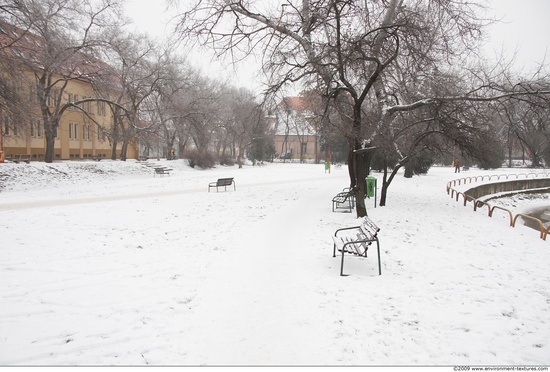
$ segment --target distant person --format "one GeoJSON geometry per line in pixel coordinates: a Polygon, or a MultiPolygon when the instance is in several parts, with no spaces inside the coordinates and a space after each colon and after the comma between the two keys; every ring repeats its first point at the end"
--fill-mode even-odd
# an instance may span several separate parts
{"type": "Polygon", "coordinates": [[[457,158],[454,163],[455,171],[456,174],[457,172],[460,173],[460,162],[457,158]]]}

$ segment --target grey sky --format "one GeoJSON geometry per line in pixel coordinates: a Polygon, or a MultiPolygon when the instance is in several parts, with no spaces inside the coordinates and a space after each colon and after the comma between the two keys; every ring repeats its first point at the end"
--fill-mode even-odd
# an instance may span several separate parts
{"type": "MultiPolygon", "coordinates": [[[[489,40],[484,49],[487,57],[497,57],[502,52],[509,57],[516,54],[516,61],[515,65],[518,71],[528,72],[534,69],[544,58],[548,53],[547,64],[550,64],[550,0],[477,0],[489,6],[492,10],[487,16],[502,19],[501,22],[490,27],[489,40]]],[[[164,1],[136,0],[127,0],[126,12],[129,17],[134,20],[136,27],[143,32],[147,32],[155,37],[171,34],[172,27],[166,27],[166,23],[171,17],[164,13],[165,8],[164,1]]],[[[226,77],[241,83],[258,86],[253,72],[246,66],[232,66],[228,63],[213,63],[207,60],[196,60],[197,57],[193,57],[198,66],[207,74],[214,74],[219,73],[219,77],[226,77]]],[[[202,51],[201,56],[206,55],[202,51]]]]}

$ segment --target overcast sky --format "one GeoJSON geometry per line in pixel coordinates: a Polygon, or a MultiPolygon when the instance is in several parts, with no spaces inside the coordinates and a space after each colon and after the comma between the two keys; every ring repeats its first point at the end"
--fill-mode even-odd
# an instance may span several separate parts
{"type": "Polygon", "coordinates": [[[495,16],[502,19],[501,23],[491,26],[490,29],[491,42],[487,45],[486,50],[489,55],[497,54],[504,48],[508,55],[512,54],[517,51],[517,67],[520,69],[531,69],[535,67],[537,63],[543,60],[547,54],[546,62],[550,64],[550,0],[492,0],[488,3],[495,11],[495,16]]]}
{"type": "MultiPolygon", "coordinates": [[[[485,48],[485,52],[489,57],[499,55],[502,50],[509,56],[516,53],[516,66],[518,70],[527,71],[534,69],[537,63],[541,61],[548,53],[547,64],[550,64],[550,0],[485,0],[490,8],[494,9],[494,16],[503,22],[490,27],[490,41],[485,48]]],[[[172,33],[172,26],[165,26],[171,17],[164,13],[164,1],[138,0],[127,0],[126,12],[140,30],[146,32],[155,37],[161,37],[172,33]]],[[[221,67],[215,64],[211,65],[209,60],[201,61],[201,66],[205,73],[209,74],[216,73],[216,70],[225,69],[220,75],[242,82],[247,81],[254,85],[254,75],[245,66],[227,67],[221,67]]]]}

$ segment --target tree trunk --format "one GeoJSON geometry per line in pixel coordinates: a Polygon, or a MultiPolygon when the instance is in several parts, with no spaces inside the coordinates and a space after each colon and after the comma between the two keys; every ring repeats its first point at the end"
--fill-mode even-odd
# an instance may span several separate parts
{"type": "Polygon", "coordinates": [[[125,139],[123,142],[121,149],[120,159],[123,161],[126,161],[127,159],[127,151],[129,143],[129,140],[125,139]]]}
{"type": "Polygon", "coordinates": [[[383,179],[379,204],[381,206],[385,206],[386,204],[386,198],[388,185],[387,180],[387,161],[384,157],[383,164],[383,179]]]}
{"type": "Polygon", "coordinates": [[[45,162],[48,163],[53,163],[54,158],[55,138],[55,128],[53,124],[52,123],[48,123],[47,127],[44,132],[46,144],[45,153],[45,162]]]}
{"type": "Polygon", "coordinates": [[[112,160],[116,160],[117,158],[116,152],[117,146],[118,144],[116,139],[114,137],[112,141],[111,159],[112,160]]]}
{"type": "Polygon", "coordinates": [[[242,145],[239,145],[237,160],[238,167],[239,169],[242,168],[243,165],[242,160],[242,156],[243,150],[242,145]]]}
{"type": "Polygon", "coordinates": [[[386,198],[388,189],[391,183],[398,171],[402,166],[402,164],[397,164],[392,171],[392,172],[389,178],[387,176],[387,162],[385,158],[383,162],[384,169],[384,173],[381,191],[381,193],[379,205],[381,206],[385,206],[386,204],[386,198]]]}
{"type": "Polygon", "coordinates": [[[368,215],[365,203],[366,193],[366,178],[368,174],[368,165],[366,161],[366,157],[364,153],[354,153],[354,158],[356,181],[355,189],[356,201],[356,209],[357,217],[364,217],[368,215]]]}
{"type": "Polygon", "coordinates": [[[414,174],[414,161],[410,161],[405,165],[405,169],[404,176],[406,178],[412,178],[414,174]]]}
{"type": "Polygon", "coordinates": [[[360,145],[358,151],[350,150],[348,157],[348,168],[350,179],[350,188],[354,190],[356,199],[356,213],[358,218],[367,216],[368,215],[365,203],[366,193],[366,178],[369,173],[371,155],[367,155],[366,151],[361,151],[360,145]]]}

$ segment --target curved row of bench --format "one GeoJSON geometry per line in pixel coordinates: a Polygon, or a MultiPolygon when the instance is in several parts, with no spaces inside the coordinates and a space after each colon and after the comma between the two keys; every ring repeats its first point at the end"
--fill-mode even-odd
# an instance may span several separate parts
{"type": "Polygon", "coordinates": [[[488,175],[465,177],[449,181],[447,184],[447,192],[451,198],[455,198],[458,202],[461,195],[463,199],[464,207],[469,201],[473,202],[473,207],[474,211],[482,207],[487,206],[488,216],[492,217],[495,210],[502,210],[508,214],[511,227],[515,227],[516,222],[519,217],[532,221],[539,227],[540,237],[541,239],[545,240],[550,230],[550,225],[546,229],[543,223],[540,219],[527,215],[519,213],[514,215],[513,211],[498,205],[493,205],[488,202],[467,194],[468,190],[462,192],[453,188],[453,186],[469,183],[483,181],[487,180],[490,181],[495,178],[498,180],[505,178],[507,180],[514,176],[517,181],[523,176],[527,181],[531,176],[531,179],[539,178],[550,178],[550,173],[543,172],[539,173],[529,172],[531,173],[488,175]]]}

